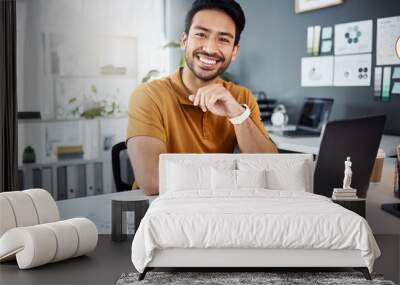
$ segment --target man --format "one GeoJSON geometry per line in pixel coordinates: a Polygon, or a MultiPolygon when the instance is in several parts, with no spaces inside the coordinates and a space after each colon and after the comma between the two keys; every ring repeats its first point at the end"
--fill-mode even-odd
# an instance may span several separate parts
{"type": "Polygon", "coordinates": [[[129,117],[127,135],[128,152],[134,169],[136,181],[147,195],[158,195],[158,160],[161,153],[171,152],[176,153],[232,153],[237,142],[242,153],[278,152],[276,147],[268,137],[260,117],[258,105],[249,90],[241,86],[223,81],[219,77],[228,67],[231,61],[236,59],[239,49],[239,39],[245,24],[245,16],[239,4],[232,0],[196,0],[187,15],[185,31],[181,37],[181,46],[185,51],[185,65],[174,74],[166,78],[141,85],[134,92],[129,103],[129,117]]]}

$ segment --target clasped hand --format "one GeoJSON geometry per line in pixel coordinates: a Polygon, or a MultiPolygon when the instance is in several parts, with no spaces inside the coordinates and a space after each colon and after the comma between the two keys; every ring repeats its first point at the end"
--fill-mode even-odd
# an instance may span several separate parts
{"type": "Polygon", "coordinates": [[[193,103],[194,106],[199,106],[202,110],[204,112],[210,111],[212,113],[219,116],[225,116],[229,118],[232,118],[240,115],[244,112],[244,108],[239,104],[227,89],[220,84],[211,84],[204,87],[198,89],[197,93],[189,96],[189,100],[193,103]]]}

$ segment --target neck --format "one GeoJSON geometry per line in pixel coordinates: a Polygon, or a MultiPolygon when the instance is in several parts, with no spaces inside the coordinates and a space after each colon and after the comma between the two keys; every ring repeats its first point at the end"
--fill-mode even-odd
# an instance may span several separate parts
{"type": "Polygon", "coordinates": [[[218,77],[217,77],[212,80],[206,81],[202,80],[195,76],[195,74],[190,70],[186,64],[185,64],[182,70],[181,78],[182,78],[183,83],[187,89],[192,93],[190,94],[195,94],[199,88],[204,87],[204,86],[216,83],[218,81],[218,77]]]}

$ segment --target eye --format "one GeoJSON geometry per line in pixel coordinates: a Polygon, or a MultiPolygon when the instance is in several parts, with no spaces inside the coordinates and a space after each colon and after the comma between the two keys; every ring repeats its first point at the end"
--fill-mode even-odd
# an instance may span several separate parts
{"type": "Polygon", "coordinates": [[[220,41],[226,43],[230,43],[230,40],[227,38],[220,38],[220,41]]]}
{"type": "Polygon", "coordinates": [[[197,37],[203,38],[206,37],[205,33],[200,32],[195,34],[197,37]]]}

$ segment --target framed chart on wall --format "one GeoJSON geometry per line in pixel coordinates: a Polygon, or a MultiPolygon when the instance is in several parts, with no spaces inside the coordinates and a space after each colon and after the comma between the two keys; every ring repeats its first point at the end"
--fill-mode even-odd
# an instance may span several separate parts
{"type": "Polygon", "coordinates": [[[295,0],[295,11],[296,13],[300,13],[308,11],[315,10],[332,6],[342,4],[344,0],[295,0]]]}

